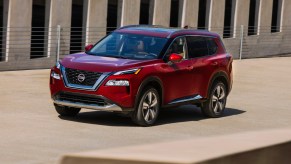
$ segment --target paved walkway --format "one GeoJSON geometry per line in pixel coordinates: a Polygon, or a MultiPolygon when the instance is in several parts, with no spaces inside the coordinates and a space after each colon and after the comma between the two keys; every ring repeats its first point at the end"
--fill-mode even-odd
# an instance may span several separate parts
{"type": "Polygon", "coordinates": [[[12,72],[0,72],[0,108],[1,112],[0,117],[0,159],[1,163],[55,163],[60,159],[61,155],[71,152],[78,152],[141,144],[180,140],[204,136],[212,136],[224,134],[232,134],[242,132],[291,127],[291,57],[283,57],[281,58],[251,59],[234,62],[234,86],[228,100],[226,116],[218,119],[205,119],[201,114],[199,109],[192,106],[186,106],[162,112],[156,126],[146,128],[134,126],[130,119],[110,113],[96,111],[84,110],[75,118],[69,120],[63,118],[59,118],[55,111],[50,98],[48,85],[49,83],[49,70],[18,71],[12,72]]]}

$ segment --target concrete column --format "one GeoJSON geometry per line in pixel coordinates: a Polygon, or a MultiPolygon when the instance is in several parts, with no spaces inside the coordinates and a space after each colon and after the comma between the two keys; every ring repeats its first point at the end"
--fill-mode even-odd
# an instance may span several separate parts
{"type": "Polygon", "coordinates": [[[170,17],[171,1],[169,0],[154,0],[154,8],[153,21],[153,25],[160,25],[168,27],[170,22],[170,17]]]}
{"type": "Polygon", "coordinates": [[[70,34],[71,20],[72,0],[48,0],[50,5],[49,28],[48,51],[48,56],[56,56],[57,36],[57,26],[60,25],[61,27],[61,43],[60,45],[61,49],[60,53],[61,57],[69,53],[70,45],[70,34]]]}
{"type": "Polygon", "coordinates": [[[262,35],[269,34],[271,31],[272,16],[273,6],[273,0],[260,0],[259,10],[258,25],[258,35],[262,35]]]}
{"type": "Polygon", "coordinates": [[[290,33],[291,25],[291,1],[289,0],[282,0],[282,12],[281,10],[282,14],[281,25],[282,26],[281,29],[282,27],[281,31],[284,32],[290,33]]]}
{"type": "Polygon", "coordinates": [[[86,9],[87,12],[85,20],[86,20],[86,40],[85,44],[87,45],[96,43],[99,40],[106,35],[107,17],[107,10],[108,0],[85,0],[85,3],[87,10],[86,9]]]}
{"type": "Polygon", "coordinates": [[[209,31],[211,31],[219,33],[221,35],[223,35],[224,20],[225,6],[225,0],[209,0],[207,7],[209,9],[208,16],[208,20],[206,23],[207,26],[209,31]]]}
{"type": "Polygon", "coordinates": [[[199,5],[199,0],[183,0],[182,3],[182,8],[183,6],[182,13],[181,27],[183,27],[187,25],[191,27],[197,28],[198,17],[199,5]]]}
{"type": "Polygon", "coordinates": [[[121,26],[137,24],[139,24],[140,12],[140,0],[123,0],[122,5],[121,23],[121,26]]]}
{"type": "Polygon", "coordinates": [[[117,4],[117,28],[120,27],[121,27],[121,22],[122,12],[122,8],[123,0],[116,0],[118,1],[117,4]]]}
{"type": "Polygon", "coordinates": [[[248,32],[248,28],[249,12],[250,0],[234,0],[235,5],[235,9],[234,26],[234,37],[238,37],[240,36],[240,32],[241,26],[242,24],[244,27],[244,33],[246,34],[247,30],[248,32]]]}
{"type": "Polygon", "coordinates": [[[153,20],[154,8],[154,4],[155,0],[149,0],[149,24],[153,24],[153,20]]]}
{"type": "Polygon", "coordinates": [[[30,59],[31,30],[32,10],[32,0],[26,0],[24,4],[22,0],[10,0],[8,6],[9,10],[8,11],[7,28],[6,55],[6,60],[16,62],[21,61],[22,63],[26,60],[30,59]]]}

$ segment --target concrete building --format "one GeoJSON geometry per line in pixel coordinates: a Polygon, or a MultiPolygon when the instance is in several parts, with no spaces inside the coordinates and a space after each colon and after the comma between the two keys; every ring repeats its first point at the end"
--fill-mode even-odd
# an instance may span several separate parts
{"type": "Polygon", "coordinates": [[[236,58],[242,57],[247,58],[291,53],[291,0],[0,0],[0,26],[1,30],[0,39],[1,48],[0,55],[0,70],[32,69],[37,68],[49,68],[55,63],[57,56],[62,57],[67,54],[82,51],[85,45],[90,43],[94,43],[111,31],[118,27],[126,25],[137,24],[162,25],[168,27],[184,27],[186,24],[192,28],[204,29],[218,33],[222,36],[227,49],[236,58]]]}

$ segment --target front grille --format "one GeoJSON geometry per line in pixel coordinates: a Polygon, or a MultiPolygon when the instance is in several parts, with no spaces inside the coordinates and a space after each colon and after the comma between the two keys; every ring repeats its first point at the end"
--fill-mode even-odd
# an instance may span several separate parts
{"type": "Polygon", "coordinates": [[[87,95],[82,95],[73,93],[61,92],[63,93],[59,93],[56,97],[57,100],[65,101],[69,101],[73,102],[86,104],[91,105],[93,105],[104,106],[109,104],[103,99],[99,97],[87,95]]]}
{"type": "Polygon", "coordinates": [[[102,73],[97,72],[93,72],[81,70],[78,70],[69,68],[65,68],[65,72],[67,80],[69,84],[74,84],[88,86],[93,86],[102,74],[102,73]],[[78,76],[83,73],[85,80],[83,81],[78,80],[78,76]]]}

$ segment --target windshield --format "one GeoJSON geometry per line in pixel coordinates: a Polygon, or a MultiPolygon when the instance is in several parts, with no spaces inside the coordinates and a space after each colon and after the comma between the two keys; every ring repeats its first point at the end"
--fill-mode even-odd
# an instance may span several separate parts
{"type": "Polygon", "coordinates": [[[98,43],[89,51],[87,53],[92,55],[101,56],[121,58],[142,60],[153,59],[157,59],[159,55],[167,41],[167,39],[166,38],[162,38],[142,35],[130,34],[120,33],[114,32],[116,33],[112,33],[98,43]]]}

